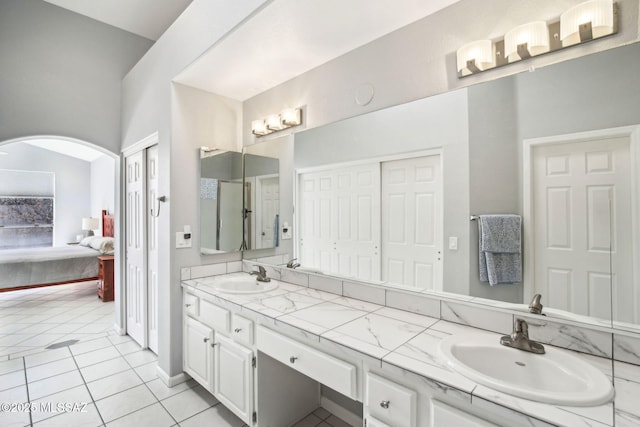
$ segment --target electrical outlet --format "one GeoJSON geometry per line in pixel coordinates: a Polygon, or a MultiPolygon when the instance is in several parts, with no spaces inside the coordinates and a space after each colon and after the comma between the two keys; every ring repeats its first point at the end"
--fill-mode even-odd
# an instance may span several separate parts
{"type": "Polygon", "coordinates": [[[449,249],[452,250],[458,250],[458,238],[456,237],[449,237],[449,249]]]}

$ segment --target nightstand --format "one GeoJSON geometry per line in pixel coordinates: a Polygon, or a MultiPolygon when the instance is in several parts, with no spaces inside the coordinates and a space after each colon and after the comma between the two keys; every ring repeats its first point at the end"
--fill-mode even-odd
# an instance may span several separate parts
{"type": "Polygon", "coordinates": [[[114,256],[99,256],[98,259],[99,263],[98,280],[98,296],[105,302],[114,301],[114,256]]]}

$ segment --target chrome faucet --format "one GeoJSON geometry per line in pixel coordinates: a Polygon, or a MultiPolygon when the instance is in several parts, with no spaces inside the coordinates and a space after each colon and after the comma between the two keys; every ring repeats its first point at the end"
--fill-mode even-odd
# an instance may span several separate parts
{"type": "Polygon", "coordinates": [[[539,343],[530,340],[528,334],[528,325],[524,319],[517,318],[514,323],[514,328],[512,333],[501,337],[500,342],[503,345],[525,351],[537,354],[544,354],[545,350],[543,345],[539,343]]]}
{"type": "Polygon", "coordinates": [[[294,258],[287,262],[286,267],[289,268],[294,269],[298,267],[300,267],[300,263],[294,262],[298,259],[296,258],[294,258]]]}
{"type": "Polygon", "coordinates": [[[271,279],[267,277],[266,270],[263,266],[256,266],[258,267],[258,271],[253,271],[249,273],[249,274],[257,276],[256,280],[260,282],[270,282],[271,279]]]}
{"type": "Polygon", "coordinates": [[[541,301],[541,294],[535,294],[532,300],[529,305],[529,312],[535,314],[542,315],[542,312],[543,306],[540,301],[541,301]]]}

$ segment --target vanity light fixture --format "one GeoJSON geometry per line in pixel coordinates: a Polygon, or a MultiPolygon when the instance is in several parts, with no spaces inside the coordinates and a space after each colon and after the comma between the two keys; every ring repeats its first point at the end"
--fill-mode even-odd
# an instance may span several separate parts
{"type": "Polygon", "coordinates": [[[614,31],[614,17],[612,0],[591,0],[575,6],[563,13],[560,18],[561,27],[560,32],[563,47],[565,47],[587,41],[610,34],[614,31]]]}
{"type": "Polygon", "coordinates": [[[266,120],[253,120],[251,124],[252,132],[254,135],[258,136],[262,136],[272,132],[267,128],[266,120]]]}
{"type": "Polygon", "coordinates": [[[467,44],[458,49],[457,56],[458,71],[464,75],[467,75],[495,67],[495,58],[494,45],[491,40],[478,40],[467,44]]]}
{"type": "Polygon", "coordinates": [[[546,21],[536,21],[516,27],[505,34],[504,41],[504,54],[507,58],[509,62],[513,62],[548,52],[550,47],[549,32],[546,21]]]}
{"type": "Polygon", "coordinates": [[[502,39],[494,40],[479,40],[463,45],[457,52],[457,69],[459,78],[530,58],[534,56],[576,45],[617,33],[617,4],[611,0],[590,0],[573,7],[564,12],[557,20],[551,22],[537,21],[518,26],[507,32],[502,39]]]}
{"type": "Polygon", "coordinates": [[[266,135],[295,126],[301,125],[302,121],[301,108],[289,108],[284,110],[279,114],[273,114],[264,119],[255,120],[251,122],[252,133],[258,137],[266,135]]]}

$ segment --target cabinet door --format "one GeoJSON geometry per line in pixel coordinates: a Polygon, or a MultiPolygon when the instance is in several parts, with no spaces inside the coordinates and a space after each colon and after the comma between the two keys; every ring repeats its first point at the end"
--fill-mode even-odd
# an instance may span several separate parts
{"type": "Polygon", "coordinates": [[[212,390],[213,370],[213,366],[212,347],[214,335],[213,330],[200,322],[190,317],[185,316],[184,331],[183,359],[184,371],[189,374],[207,390],[212,390]]]}
{"type": "Polygon", "coordinates": [[[214,394],[226,407],[232,411],[247,424],[252,425],[252,416],[254,409],[253,388],[253,352],[225,337],[218,335],[216,340],[215,351],[215,381],[214,394]]]}
{"type": "Polygon", "coordinates": [[[371,373],[367,373],[367,379],[365,405],[365,413],[382,422],[387,423],[396,427],[416,427],[416,419],[417,393],[412,390],[371,373]]]}

